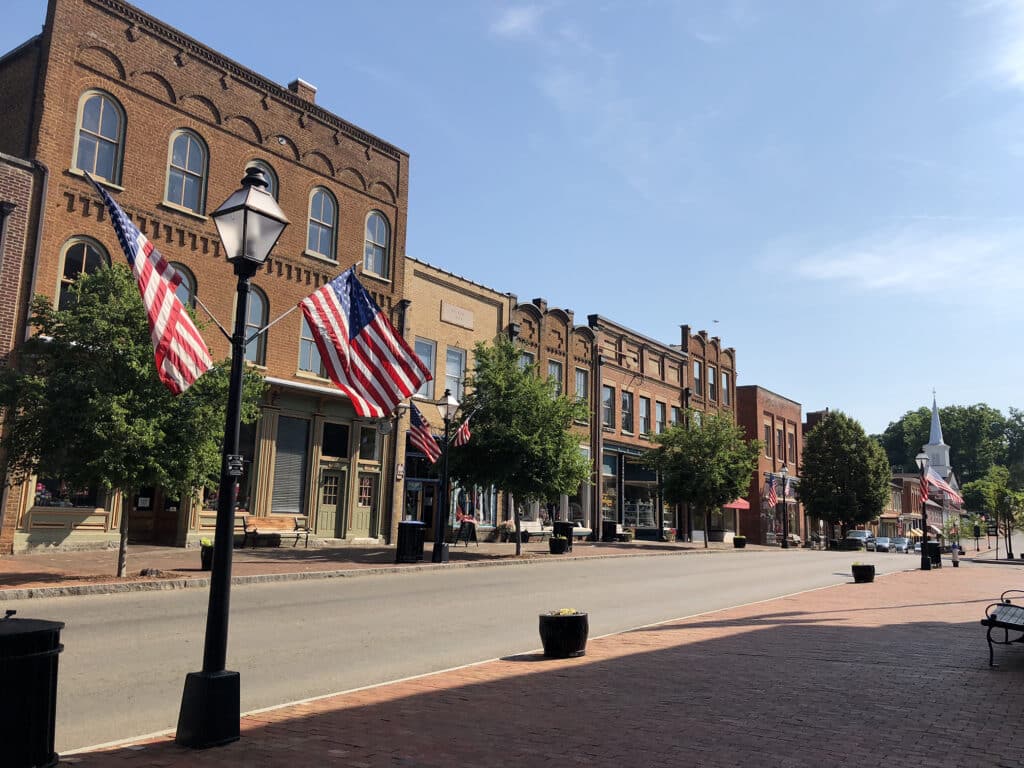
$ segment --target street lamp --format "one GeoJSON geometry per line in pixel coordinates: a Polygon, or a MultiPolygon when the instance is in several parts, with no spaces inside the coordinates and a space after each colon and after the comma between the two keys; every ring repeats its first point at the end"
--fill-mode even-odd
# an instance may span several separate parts
{"type": "Polygon", "coordinates": [[[268,189],[267,177],[257,168],[249,168],[239,188],[211,215],[237,279],[234,332],[230,340],[232,358],[226,415],[208,608],[202,671],[189,673],[185,682],[176,735],[176,743],[193,748],[204,748],[226,744],[239,739],[240,729],[239,673],[225,670],[226,658],[234,529],[234,511],[238,483],[243,467],[243,458],[239,453],[239,439],[247,312],[251,279],[263,264],[289,222],[268,189]]]}
{"type": "Polygon", "coordinates": [[[931,562],[928,551],[927,506],[927,473],[929,462],[929,458],[926,452],[921,452],[914,458],[920,471],[921,497],[922,525],[922,547],[921,570],[931,570],[931,562]]]}
{"type": "Polygon", "coordinates": [[[789,536],[788,515],[786,491],[788,472],[788,467],[784,462],[780,472],[781,476],[782,492],[781,502],[782,506],[783,538],[782,544],[782,548],[790,548],[789,536]]]}
{"type": "Polygon", "coordinates": [[[432,556],[432,563],[441,563],[446,561],[445,553],[444,534],[446,528],[450,505],[448,483],[448,460],[450,444],[450,427],[460,405],[457,399],[446,388],[441,406],[443,411],[444,427],[442,474],[441,482],[443,503],[439,506],[434,525],[434,542],[432,556]]]}

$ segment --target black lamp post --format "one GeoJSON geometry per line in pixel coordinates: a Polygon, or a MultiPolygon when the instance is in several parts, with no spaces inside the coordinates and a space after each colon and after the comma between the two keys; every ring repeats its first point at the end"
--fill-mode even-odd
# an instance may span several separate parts
{"type": "MultiPolygon", "coordinates": [[[[677,540],[684,541],[692,541],[692,519],[690,506],[687,504],[685,509],[682,513],[678,530],[677,531],[677,540]]],[[[684,387],[682,391],[683,419],[683,426],[688,428],[689,424],[689,410],[692,391],[691,387],[684,387]]],[[[705,548],[708,544],[705,540],[705,548]]]]}
{"type": "Polygon", "coordinates": [[[442,491],[442,503],[439,507],[434,525],[434,542],[432,556],[432,563],[441,563],[446,561],[445,552],[444,534],[447,526],[447,519],[450,511],[448,467],[448,458],[451,439],[450,430],[451,424],[460,404],[447,388],[444,394],[444,400],[442,404],[444,424],[444,436],[441,485],[442,491]]]}
{"type": "Polygon", "coordinates": [[[931,570],[931,562],[928,551],[927,504],[927,494],[925,490],[927,487],[927,481],[926,476],[929,463],[929,458],[926,453],[921,452],[914,458],[920,471],[920,482],[922,491],[921,498],[922,526],[922,545],[921,570],[931,570]]]}
{"type": "Polygon", "coordinates": [[[250,167],[239,188],[212,215],[229,262],[233,265],[237,281],[234,331],[231,340],[232,361],[226,414],[212,566],[202,671],[189,673],[185,682],[176,735],[176,743],[193,748],[206,748],[237,741],[240,733],[239,673],[225,670],[226,659],[234,528],[234,512],[238,481],[242,473],[243,459],[239,452],[239,439],[245,346],[245,328],[251,279],[263,264],[289,221],[267,189],[269,183],[261,170],[250,167]]]}
{"type": "Polygon", "coordinates": [[[788,466],[784,463],[780,470],[782,490],[781,502],[782,506],[782,513],[783,535],[782,548],[790,548],[788,519],[787,498],[786,492],[788,473],[788,466]]]}

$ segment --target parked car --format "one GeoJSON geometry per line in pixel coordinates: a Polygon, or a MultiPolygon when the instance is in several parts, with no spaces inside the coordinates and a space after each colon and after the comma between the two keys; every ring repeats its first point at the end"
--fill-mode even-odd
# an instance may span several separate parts
{"type": "Polygon", "coordinates": [[[874,540],[874,550],[877,552],[895,552],[895,546],[890,538],[886,537],[876,537],[874,540]]]}
{"type": "Polygon", "coordinates": [[[868,549],[867,544],[868,540],[873,542],[873,537],[870,531],[864,530],[849,530],[844,540],[844,549],[868,549]]]}
{"type": "Polygon", "coordinates": [[[917,541],[914,545],[913,549],[913,553],[919,555],[922,553],[922,543],[917,541]]]}
{"type": "Polygon", "coordinates": [[[896,553],[909,553],[911,546],[909,539],[904,537],[896,537],[892,539],[892,542],[896,553]]]}

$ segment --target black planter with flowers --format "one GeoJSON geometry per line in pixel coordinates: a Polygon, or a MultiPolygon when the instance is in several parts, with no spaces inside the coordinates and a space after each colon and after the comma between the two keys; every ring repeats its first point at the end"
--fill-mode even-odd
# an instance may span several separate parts
{"type": "Polygon", "coordinates": [[[589,632],[588,614],[571,609],[561,609],[539,615],[539,629],[545,656],[555,658],[567,658],[584,656],[589,632]]]}
{"type": "Polygon", "coordinates": [[[856,563],[852,565],[852,573],[855,583],[869,583],[873,582],[875,575],[875,566],[872,564],[864,564],[856,563]]]}
{"type": "Polygon", "coordinates": [[[549,552],[552,554],[564,554],[568,549],[568,539],[563,536],[553,536],[548,539],[549,547],[549,552]]]}

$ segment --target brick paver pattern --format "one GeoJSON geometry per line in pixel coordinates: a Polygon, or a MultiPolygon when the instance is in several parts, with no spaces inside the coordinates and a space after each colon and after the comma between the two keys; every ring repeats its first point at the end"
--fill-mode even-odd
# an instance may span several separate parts
{"type": "MultiPolygon", "coordinates": [[[[63,763],[84,768],[99,766],[394,766],[762,766],[1023,766],[1024,754],[1020,715],[1024,701],[1024,647],[996,648],[999,667],[990,671],[981,618],[985,607],[1006,588],[1024,587],[1024,567],[964,563],[961,568],[896,573],[869,584],[845,584],[591,640],[584,658],[551,661],[538,654],[514,657],[250,715],[242,720],[242,739],[225,747],[195,752],[175,746],[172,735],[139,745],[66,757],[63,763]]],[[[837,568],[848,568],[849,559],[836,557],[837,568]]]]}

